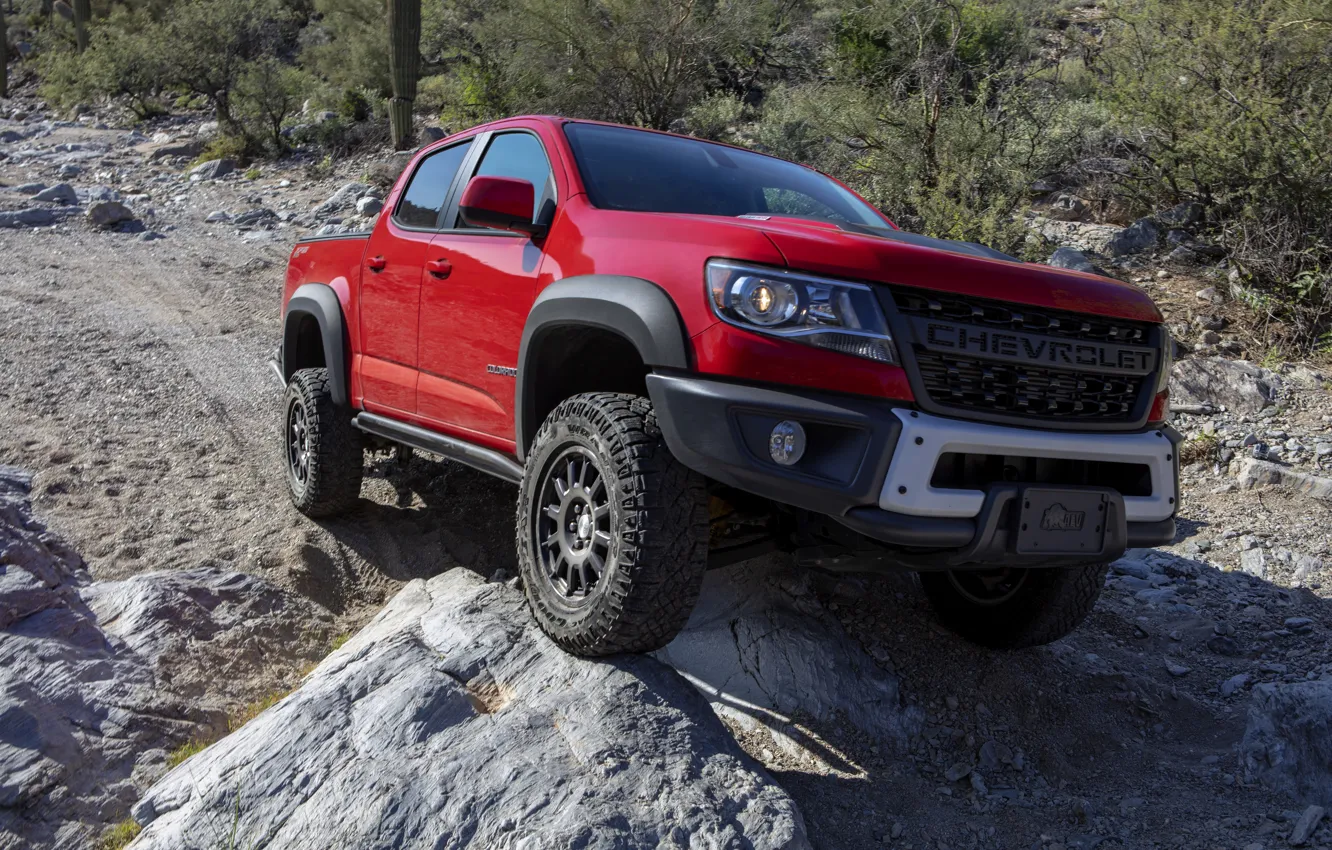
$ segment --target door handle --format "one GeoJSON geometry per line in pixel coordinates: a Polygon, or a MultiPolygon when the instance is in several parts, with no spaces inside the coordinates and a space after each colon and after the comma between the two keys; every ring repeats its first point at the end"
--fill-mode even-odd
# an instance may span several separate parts
{"type": "Polygon", "coordinates": [[[386,258],[381,255],[370,258],[366,260],[366,265],[369,270],[373,272],[378,272],[383,270],[387,264],[386,258]]]}
{"type": "Polygon", "coordinates": [[[448,260],[444,259],[431,260],[426,262],[426,270],[433,276],[442,279],[446,278],[451,274],[452,266],[448,260]]]}

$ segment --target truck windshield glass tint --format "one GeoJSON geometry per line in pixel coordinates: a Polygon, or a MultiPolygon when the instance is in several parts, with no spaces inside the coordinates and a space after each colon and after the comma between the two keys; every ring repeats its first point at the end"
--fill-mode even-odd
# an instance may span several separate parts
{"type": "Polygon", "coordinates": [[[550,178],[550,167],[540,142],[533,136],[526,133],[505,133],[494,137],[487,149],[476,174],[478,176],[496,176],[522,179],[533,183],[535,200],[533,218],[553,193],[550,178]]]}
{"type": "Polygon", "coordinates": [[[398,207],[395,217],[399,224],[408,227],[434,229],[453,180],[470,146],[470,141],[443,150],[430,156],[421,164],[408,186],[398,207]]]}
{"type": "Polygon", "coordinates": [[[803,166],[717,144],[631,129],[573,122],[564,126],[591,201],[596,207],[632,211],[721,215],[775,215],[814,218],[884,229],[889,226],[873,209],[831,179],[803,166]]]}

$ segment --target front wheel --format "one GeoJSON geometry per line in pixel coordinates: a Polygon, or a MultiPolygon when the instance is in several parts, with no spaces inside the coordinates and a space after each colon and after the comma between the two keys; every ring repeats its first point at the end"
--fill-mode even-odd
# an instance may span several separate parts
{"type": "Polygon", "coordinates": [[[515,540],[526,595],[538,624],[559,646],[578,655],[599,656],[622,652],[648,652],[666,645],[684,625],[696,603],[707,562],[708,532],[704,479],[675,460],[664,443],[649,400],[626,394],[588,393],[565,400],[551,413],[536,436],[526,461],[518,508],[515,540]]]}
{"type": "Polygon", "coordinates": [[[1103,587],[1108,564],[1085,564],[1066,568],[1019,568],[919,573],[919,581],[933,609],[944,626],[974,643],[997,649],[1019,649],[1051,643],[1071,633],[1090,613],[1103,587]]]}

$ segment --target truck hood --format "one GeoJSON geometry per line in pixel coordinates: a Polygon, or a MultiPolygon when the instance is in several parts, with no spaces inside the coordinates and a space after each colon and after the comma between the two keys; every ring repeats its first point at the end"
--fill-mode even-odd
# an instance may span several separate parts
{"type": "Polygon", "coordinates": [[[908,286],[1106,317],[1158,323],[1164,319],[1150,298],[1137,287],[1104,277],[1023,262],[978,245],[922,237],[900,231],[880,235],[847,231],[833,223],[775,216],[740,220],[765,232],[791,268],[838,277],[908,286]]]}

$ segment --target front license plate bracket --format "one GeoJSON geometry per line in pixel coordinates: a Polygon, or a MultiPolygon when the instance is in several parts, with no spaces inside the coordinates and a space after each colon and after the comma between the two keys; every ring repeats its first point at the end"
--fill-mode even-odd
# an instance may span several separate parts
{"type": "Polygon", "coordinates": [[[1109,523],[1115,522],[1119,497],[1114,491],[1099,489],[1064,489],[1028,487],[1020,493],[1015,549],[1018,554],[1075,555],[1099,556],[1104,552],[1109,523]]]}

